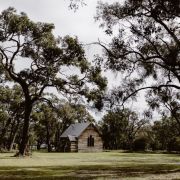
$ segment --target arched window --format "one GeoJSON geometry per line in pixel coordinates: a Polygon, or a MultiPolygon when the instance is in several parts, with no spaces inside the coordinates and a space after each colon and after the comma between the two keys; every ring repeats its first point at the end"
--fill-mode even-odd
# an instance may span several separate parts
{"type": "Polygon", "coordinates": [[[87,140],[87,143],[88,147],[93,147],[94,145],[94,137],[93,139],[92,135],[90,135],[87,140]]]}

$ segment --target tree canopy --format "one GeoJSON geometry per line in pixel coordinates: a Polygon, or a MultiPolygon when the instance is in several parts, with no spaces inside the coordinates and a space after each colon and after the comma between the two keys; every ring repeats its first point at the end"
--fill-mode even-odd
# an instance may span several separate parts
{"type": "Polygon", "coordinates": [[[148,123],[148,121],[144,119],[140,119],[137,114],[137,113],[129,109],[125,109],[123,110],[119,109],[115,109],[108,112],[102,119],[103,120],[99,122],[101,128],[103,141],[104,141],[104,148],[109,149],[128,149],[132,150],[133,146],[133,143],[138,133],[144,125],[148,123]]]}
{"type": "Polygon", "coordinates": [[[124,103],[127,99],[135,97],[140,90],[149,90],[150,94],[157,93],[161,91],[165,91],[170,88],[177,92],[176,98],[179,100],[180,78],[180,26],[179,22],[180,18],[180,5],[178,0],[140,0],[136,1],[130,0],[126,0],[122,3],[116,2],[111,4],[100,2],[97,8],[97,15],[96,19],[100,21],[102,26],[105,30],[106,34],[112,36],[112,41],[107,46],[100,41],[100,45],[104,48],[105,67],[114,71],[120,72],[122,73],[123,81],[122,85],[116,89],[112,91],[112,95],[110,99],[113,103],[124,103]]]}

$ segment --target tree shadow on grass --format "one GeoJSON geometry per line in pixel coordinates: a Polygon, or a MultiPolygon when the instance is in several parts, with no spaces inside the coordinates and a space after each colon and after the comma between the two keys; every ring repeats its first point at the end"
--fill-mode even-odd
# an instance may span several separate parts
{"type": "Polygon", "coordinates": [[[100,178],[113,178],[134,177],[139,177],[143,175],[154,174],[164,174],[180,172],[180,165],[176,165],[172,164],[168,165],[164,164],[150,164],[146,165],[135,165],[119,167],[117,166],[100,165],[80,166],[70,166],[42,167],[0,167],[0,179],[5,180],[13,180],[17,179],[24,180],[26,179],[31,180],[53,180],[55,179],[60,180],[77,179],[84,180],[84,179],[88,180],[100,178]]]}

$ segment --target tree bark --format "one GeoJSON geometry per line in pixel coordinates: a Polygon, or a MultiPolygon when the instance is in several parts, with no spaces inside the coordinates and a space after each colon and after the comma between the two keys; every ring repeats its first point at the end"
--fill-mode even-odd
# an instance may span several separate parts
{"type": "Polygon", "coordinates": [[[51,152],[52,150],[51,144],[50,141],[50,135],[49,128],[49,124],[50,123],[46,122],[46,141],[48,148],[48,152],[51,152]]]}
{"type": "Polygon", "coordinates": [[[40,147],[42,143],[39,141],[37,141],[37,150],[40,150],[40,147]]]}
{"type": "Polygon", "coordinates": [[[15,140],[17,135],[17,130],[12,136],[9,143],[8,151],[12,151],[15,140]]]}
{"type": "Polygon", "coordinates": [[[130,134],[128,137],[128,142],[129,150],[132,151],[133,149],[133,143],[134,139],[130,134]]]}
{"type": "Polygon", "coordinates": [[[28,155],[28,146],[27,148],[29,137],[29,128],[30,116],[32,109],[32,102],[26,101],[25,104],[24,121],[23,128],[22,137],[19,149],[19,153],[18,154],[19,156],[23,156],[28,155]]]}
{"type": "Polygon", "coordinates": [[[60,138],[61,132],[60,134],[61,131],[61,129],[58,123],[55,137],[55,148],[56,152],[60,152],[60,148],[61,150],[60,145],[60,138]]]}
{"type": "Polygon", "coordinates": [[[16,138],[19,126],[20,122],[19,118],[17,116],[17,123],[15,120],[12,125],[11,131],[8,142],[8,150],[11,151],[12,151],[13,146],[16,138]]]}

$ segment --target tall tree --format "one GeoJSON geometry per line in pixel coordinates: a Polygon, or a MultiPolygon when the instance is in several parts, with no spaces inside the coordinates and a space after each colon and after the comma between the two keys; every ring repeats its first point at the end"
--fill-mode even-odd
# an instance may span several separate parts
{"type": "MultiPolygon", "coordinates": [[[[36,121],[35,126],[35,132],[38,136],[42,134],[42,132],[44,136],[45,134],[45,142],[47,146],[48,150],[48,152],[51,152],[52,150],[52,146],[53,136],[55,136],[56,128],[56,127],[58,123],[58,119],[57,115],[55,111],[52,110],[54,109],[47,104],[41,104],[39,108],[38,117],[38,121],[36,121]]],[[[39,141],[39,139],[41,138],[37,137],[39,141]]],[[[37,114],[36,112],[36,116],[37,118],[37,114]]]]}
{"type": "Polygon", "coordinates": [[[158,121],[155,121],[153,125],[152,126],[151,136],[153,135],[154,137],[151,143],[154,149],[169,150],[169,151],[173,150],[177,150],[179,151],[180,149],[178,149],[180,144],[178,142],[180,134],[179,134],[177,126],[177,123],[174,118],[170,117],[164,117],[158,121]]]}
{"type": "Polygon", "coordinates": [[[106,86],[106,80],[100,76],[101,70],[95,67],[91,67],[89,62],[86,60],[85,53],[82,47],[79,43],[77,39],[67,36],[63,38],[56,38],[53,34],[54,25],[46,23],[36,23],[30,20],[26,14],[24,13],[17,14],[15,8],[9,8],[0,14],[0,39],[1,43],[0,50],[0,67],[2,67],[7,79],[20,85],[23,92],[24,100],[24,120],[23,124],[22,137],[19,150],[19,155],[25,155],[28,140],[30,117],[34,104],[38,101],[43,100],[42,95],[47,87],[55,87],[61,94],[66,95],[70,94],[76,96],[80,95],[88,97],[88,101],[94,100],[97,107],[101,108],[101,98],[106,86]],[[26,62],[27,67],[22,69],[16,69],[15,67],[18,62],[26,62]],[[94,88],[91,88],[90,84],[94,84],[94,88]],[[85,85],[87,81],[89,85],[85,85]]]}
{"type": "Polygon", "coordinates": [[[165,89],[155,93],[153,91],[149,91],[146,97],[147,101],[149,105],[152,109],[153,110],[157,110],[162,114],[162,118],[165,114],[167,117],[168,113],[171,118],[176,121],[177,125],[176,125],[179,132],[180,134],[180,121],[179,117],[180,113],[180,104],[179,99],[180,93],[171,89],[167,88],[165,89]]]}
{"type": "Polygon", "coordinates": [[[113,36],[112,41],[108,46],[100,42],[99,44],[105,49],[105,55],[106,59],[105,63],[106,67],[115,71],[121,72],[123,77],[123,82],[121,86],[114,90],[113,89],[111,100],[115,102],[119,101],[124,102],[131,97],[135,97],[140,90],[152,90],[155,94],[159,91],[163,91],[168,88],[173,89],[179,93],[180,87],[180,26],[179,22],[180,18],[180,4],[179,0],[139,0],[135,1],[131,0],[125,0],[123,3],[117,2],[110,4],[100,2],[97,8],[97,20],[101,21],[101,26],[106,28],[105,32],[109,35],[113,36]]]}
{"type": "Polygon", "coordinates": [[[102,132],[102,136],[104,143],[104,147],[108,149],[116,149],[125,148],[132,149],[133,145],[133,143],[137,134],[141,129],[141,128],[148,122],[143,119],[141,121],[137,115],[137,114],[129,109],[123,109],[125,110],[117,109],[113,111],[112,110],[110,111],[105,115],[100,123],[101,130],[102,132]]]}
{"type": "Polygon", "coordinates": [[[102,121],[99,122],[100,128],[102,133],[102,137],[104,144],[104,148],[107,149],[117,149],[124,148],[123,146],[125,142],[127,139],[126,132],[125,130],[128,124],[127,117],[126,119],[125,113],[122,112],[118,110],[114,111],[110,111],[103,117],[102,121]]]}
{"type": "MultiPolygon", "coordinates": [[[[0,148],[3,147],[4,141],[8,141],[7,138],[7,133],[9,132],[10,128],[10,127],[13,123],[15,128],[17,119],[20,120],[20,116],[22,116],[23,112],[23,105],[24,107],[22,92],[19,86],[16,85],[11,88],[10,87],[1,85],[0,88],[0,95],[1,93],[0,100],[0,111],[1,115],[0,122],[1,123],[0,130],[0,148]]],[[[10,149],[7,147],[6,147],[6,148],[10,149]]],[[[7,146],[7,143],[6,144],[7,146]]]]}
{"type": "Polygon", "coordinates": [[[51,148],[53,145],[57,151],[59,151],[60,145],[60,137],[64,130],[71,124],[77,122],[90,122],[94,121],[94,120],[87,110],[85,106],[80,104],[72,104],[63,100],[59,100],[54,95],[49,99],[51,102],[51,104],[43,103],[38,103],[34,109],[32,115],[32,119],[34,119],[34,125],[33,129],[35,133],[36,137],[35,139],[37,139],[38,148],[40,148],[40,145],[44,143],[47,144],[49,153],[52,149],[51,148]]]}

